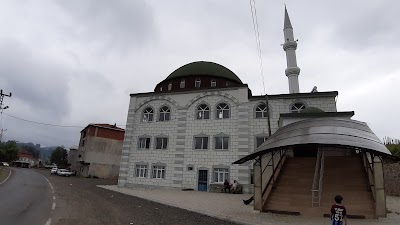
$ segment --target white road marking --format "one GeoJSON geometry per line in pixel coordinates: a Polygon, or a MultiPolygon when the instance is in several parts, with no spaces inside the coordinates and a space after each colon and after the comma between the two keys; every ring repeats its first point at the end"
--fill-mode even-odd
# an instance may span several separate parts
{"type": "Polygon", "coordinates": [[[46,225],[50,225],[51,223],[51,218],[49,218],[45,224],[46,225]]]}
{"type": "Polygon", "coordinates": [[[11,171],[13,170],[9,169],[9,174],[5,180],[0,183],[0,185],[6,182],[10,176],[11,175],[11,171]]]}
{"type": "Polygon", "coordinates": [[[54,189],[52,185],[48,179],[42,175],[47,181],[49,184],[52,190],[54,190],[54,189]]]}
{"type": "MultiPolygon", "coordinates": [[[[53,198],[52,208],[50,209],[54,210],[56,206],[56,201],[55,203],[56,197],[53,195],[55,194],[55,190],[54,188],[48,179],[43,175],[41,176],[45,178],[52,190],[53,198]]],[[[49,218],[45,224],[46,225],[50,225],[51,223],[51,218],[49,218]]]]}

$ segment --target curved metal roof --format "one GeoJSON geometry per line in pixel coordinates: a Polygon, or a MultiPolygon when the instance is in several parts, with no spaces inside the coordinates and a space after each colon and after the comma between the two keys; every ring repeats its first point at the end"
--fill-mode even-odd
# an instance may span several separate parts
{"type": "Polygon", "coordinates": [[[197,61],[182,66],[171,73],[164,81],[171,80],[177,78],[181,78],[190,76],[194,76],[205,75],[214,76],[226,79],[242,84],[242,82],[238,76],[230,70],[227,68],[219,64],[213,62],[201,61],[197,61]]]}
{"type": "Polygon", "coordinates": [[[296,122],[283,127],[276,132],[254,152],[236,161],[232,164],[240,164],[253,159],[261,155],[280,149],[302,144],[308,144],[333,145],[347,147],[364,151],[368,151],[377,154],[389,157],[393,159],[397,159],[397,157],[391,155],[390,151],[386,147],[372,131],[366,123],[350,119],[336,118],[319,118],[315,119],[309,119],[296,122]]]}

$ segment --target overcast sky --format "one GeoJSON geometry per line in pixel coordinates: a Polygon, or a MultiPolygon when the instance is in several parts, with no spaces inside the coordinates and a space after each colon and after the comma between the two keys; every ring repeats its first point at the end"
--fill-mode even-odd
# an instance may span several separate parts
{"type": "MultiPolygon", "coordinates": [[[[130,93],[147,92],[153,91],[155,85],[180,66],[198,60],[211,61],[221,64],[235,72],[257,96],[263,92],[249,1],[213,0],[150,1],[130,0],[41,0],[1,0],[0,5],[0,88],[7,93],[12,91],[12,98],[5,98],[4,103],[10,106],[5,113],[28,120],[46,123],[79,126],[83,127],[90,123],[105,123],[125,125],[130,93]]],[[[302,69],[299,78],[301,92],[310,92],[315,85],[319,91],[339,91],[338,111],[355,111],[354,119],[365,121],[381,139],[385,136],[400,138],[399,122],[400,50],[396,40],[400,35],[400,1],[357,1],[333,0],[325,1],[311,0],[307,1],[285,0],[294,30],[295,38],[299,39],[297,52],[298,66],[302,69]]],[[[284,71],[286,66],[285,55],[281,45],[283,40],[284,1],[256,1],[266,87],[268,94],[288,93],[288,83],[284,71]]],[[[5,140],[39,143],[45,146],[62,145],[68,147],[78,144],[81,128],[60,128],[28,123],[3,114],[2,126],[8,131],[4,133],[5,140]]]]}

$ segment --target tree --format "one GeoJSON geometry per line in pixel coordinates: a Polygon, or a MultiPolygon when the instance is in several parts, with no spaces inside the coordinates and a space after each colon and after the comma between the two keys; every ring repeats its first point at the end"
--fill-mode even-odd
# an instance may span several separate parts
{"type": "Polygon", "coordinates": [[[66,149],[62,146],[60,147],[58,147],[51,153],[50,160],[51,163],[55,163],[58,167],[67,167],[68,165],[68,154],[66,149]]]}
{"type": "Polygon", "coordinates": [[[392,154],[392,155],[400,157],[400,140],[398,139],[391,138],[389,137],[385,137],[384,139],[384,143],[389,150],[392,154]]]}
{"type": "Polygon", "coordinates": [[[20,148],[25,150],[33,155],[33,158],[38,159],[40,155],[40,151],[39,150],[35,150],[37,149],[33,146],[31,145],[24,145],[20,146],[20,148]]]}
{"type": "Polygon", "coordinates": [[[18,149],[17,145],[15,141],[9,141],[1,143],[0,144],[0,161],[11,162],[16,160],[17,158],[18,160],[18,149]]]}

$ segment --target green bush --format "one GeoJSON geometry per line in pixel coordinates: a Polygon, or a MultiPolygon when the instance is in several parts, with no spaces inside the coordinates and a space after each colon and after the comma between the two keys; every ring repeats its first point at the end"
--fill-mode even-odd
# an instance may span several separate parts
{"type": "Polygon", "coordinates": [[[396,156],[400,157],[400,145],[396,144],[390,144],[386,145],[386,146],[394,156],[396,156]]]}

